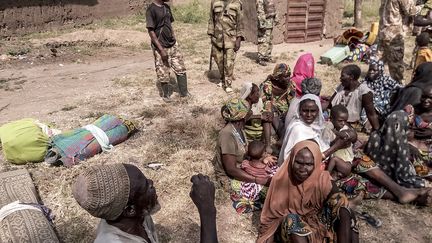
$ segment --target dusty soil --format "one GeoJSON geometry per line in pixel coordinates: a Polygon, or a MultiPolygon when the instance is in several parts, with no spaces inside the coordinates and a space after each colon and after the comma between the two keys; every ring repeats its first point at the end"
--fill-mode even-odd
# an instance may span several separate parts
{"type": "MultiPolygon", "coordinates": [[[[71,195],[71,184],[77,175],[91,165],[110,163],[132,163],[141,168],[146,176],[154,180],[163,209],[154,217],[162,242],[198,242],[199,232],[199,219],[195,208],[188,195],[191,184],[189,180],[192,175],[199,172],[213,176],[214,172],[211,162],[218,130],[222,127],[223,123],[218,113],[222,102],[230,97],[208,79],[206,72],[208,68],[209,42],[205,32],[205,24],[188,24],[176,23],[175,28],[188,66],[189,86],[194,98],[182,101],[174,92],[175,103],[170,105],[163,102],[156,87],[152,53],[149,48],[147,35],[142,32],[142,23],[124,24],[132,22],[126,20],[119,23],[101,24],[60,32],[45,33],[0,41],[0,124],[26,117],[33,117],[52,124],[63,130],[71,129],[88,124],[104,113],[116,114],[135,120],[141,130],[124,143],[117,146],[113,152],[98,155],[72,168],[50,167],[43,163],[23,166],[30,171],[44,203],[56,214],[55,225],[61,239],[66,242],[91,242],[94,238],[95,229],[98,221],[80,208],[71,195]],[[157,171],[149,169],[144,165],[157,161],[166,165],[157,171]]],[[[382,200],[363,202],[362,209],[383,220],[383,226],[377,230],[360,221],[360,242],[432,242],[431,208],[418,208],[412,205],[402,205],[382,200]]],[[[258,215],[237,215],[226,192],[217,189],[218,230],[220,242],[254,242],[257,234],[258,215]]],[[[233,87],[238,89],[243,81],[262,82],[272,70],[272,66],[262,67],[255,64],[254,60],[256,48],[253,44],[244,43],[237,57],[236,72],[237,80],[233,87]]],[[[313,52],[315,58],[331,47],[333,41],[326,41],[297,45],[284,44],[275,46],[275,56],[279,62],[285,62],[293,66],[296,59],[303,51],[313,52]]],[[[317,65],[316,72],[325,85],[324,93],[329,94],[338,82],[340,68],[317,65]]],[[[2,161],[0,171],[14,170],[18,167],[2,161]]]]}

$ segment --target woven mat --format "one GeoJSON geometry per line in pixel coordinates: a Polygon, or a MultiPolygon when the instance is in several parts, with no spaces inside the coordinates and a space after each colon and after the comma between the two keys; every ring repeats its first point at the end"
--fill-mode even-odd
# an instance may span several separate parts
{"type": "MultiPolygon", "coordinates": [[[[0,223],[0,242],[27,243],[55,243],[59,241],[51,225],[42,212],[33,210],[20,210],[22,211],[15,212],[3,219],[0,223]]],[[[24,169],[1,173],[0,174],[0,208],[10,203],[18,200],[25,203],[39,203],[35,187],[28,171],[24,169]]]]}

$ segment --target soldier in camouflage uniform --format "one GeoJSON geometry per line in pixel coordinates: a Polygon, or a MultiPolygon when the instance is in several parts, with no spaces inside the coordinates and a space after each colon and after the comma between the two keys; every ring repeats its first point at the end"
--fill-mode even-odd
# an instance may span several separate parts
{"type": "Polygon", "coordinates": [[[241,0],[212,0],[211,5],[210,17],[208,27],[208,34],[211,38],[212,48],[212,56],[217,64],[221,77],[221,81],[219,85],[223,87],[226,92],[231,92],[233,91],[231,86],[234,79],[234,65],[236,54],[240,47],[241,41],[244,41],[243,5],[241,0]]]}
{"type": "Polygon", "coordinates": [[[271,61],[271,54],[273,46],[272,42],[273,38],[273,33],[272,35],[274,24],[275,26],[276,12],[275,6],[272,0],[256,0],[257,15],[258,21],[258,58],[257,62],[261,65],[264,66],[268,65],[265,63],[271,61]]]}
{"type": "Polygon", "coordinates": [[[383,0],[380,9],[380,21],[379,44],[380,51],[382,52],[382,58],[388,65],[391,77],[397,81],[402,82],[404,75],[405,64],[404,63],[404,39],[405,35],[404,30],[404,19],[408,17],[414,17],[416,12],[415,4],[415,0],[383,0]]]}
{"type": "Polygon", "coordinates": [[[432,0],[427,0],[421,7],[416,16],[414,20],[414,23],[415,27],[420,27],[421,29],[422,30],[418,32],[423,32],[425,31],[432,35],[432,0]]]}

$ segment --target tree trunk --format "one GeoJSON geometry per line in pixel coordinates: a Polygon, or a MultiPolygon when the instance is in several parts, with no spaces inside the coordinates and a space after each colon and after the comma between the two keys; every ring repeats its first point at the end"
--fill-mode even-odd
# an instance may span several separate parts
{"type": "Polygon", "coordinates": [[[353,0],[355,1],[354,10],[354,27],[359,28],[363,27],[362,26],[362,4],[363,0],[353,0]]]}

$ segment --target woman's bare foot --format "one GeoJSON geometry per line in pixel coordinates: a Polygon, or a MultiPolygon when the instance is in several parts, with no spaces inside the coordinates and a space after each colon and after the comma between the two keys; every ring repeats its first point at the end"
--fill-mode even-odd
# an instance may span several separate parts
{"type": "Polygon", "coordinates": [[[403,204],[407,204],[415,201],[421,194],[421,190],[419,189],[408,189],[404,188],[401,194],[402,195],[398,195],[397,198],[399,202],[399,203],[403,204]]]}

